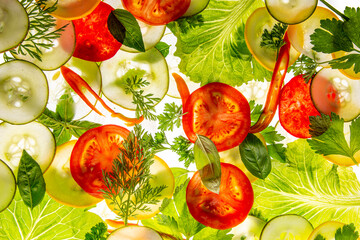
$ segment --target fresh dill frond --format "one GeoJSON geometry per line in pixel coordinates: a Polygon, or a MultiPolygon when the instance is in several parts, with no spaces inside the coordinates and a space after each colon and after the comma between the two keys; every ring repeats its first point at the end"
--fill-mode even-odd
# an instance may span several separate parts
{"type": "Polygon", "coordinates": [[[147,212],[151,210],[148,204],[155,204],[159,202],[158,198],[160,197],[162,192],[167,186],[163,185],[156,187],[151,186],[150,182],[151,176],[150,171],[150,167],[153,163],[154,151],[147,140],[143,141],[143,137],[147,134],[139,125],[136,125],[133,132],[130,133],[127,139],[123,141],[123,145],[117,158],[113,162],[112,171],[109,172],[103,171],[103,178],[105,185],[105,190],[101,190],[105,199],[110,200],[110,204],[113,205],[114,210],[124,221],[125,225],[127,225],[129,217],[135,217],[138,211],[147,212]]]}
{"type": "Polygon", "coordinates": [[[162,99],[154,97],[153,96],[155,95],[151,94],[144,94],[144,90],[142,89],[150,84],[149,82],[142,78],[139,78],[136,74],[134,77],[130,77],[126,79],[125,89],[125,93],[128,94],[132,94],[133,98],[133,102],[136,106],[136,116],[139,117],[143,115],[145,119],[152,120],[156,120],[157,118],[156,114],[155,113],[155,105],[162,99]]]}
{"type": "Polygon", "coordinates": [[[270,31],[267,29],[265,29],[261,37],[262,39],[260,45],[261,47],[265,47],[273,49],[277,51],[277,54],[283,45],[285,45],[285,41],[283,39],[288,26],[286,24],[280,23],[278,23],[274,25],[274,26],[270,31]]]}
{"type": "Polygon", "coordinates": [[[181,125],[181,118],[183,114],[182,110],[182,106],[177,106],[174,102],[172,103],[166,103],[164,108],[164,112],[161,114],[157,116],[158,122],[159,120],[159,125],[158,129],[165,131],[170,130],[168,131],[173,131],[175,125],[178,129],[181,125]]]}
{"type": "MultiPolygon", "coordinates": [[[[29,20],[29,31],[27,36],[25,39],[17,48],[10,50],[11,53],[15,55],[28,55],[37,60],[42,61],[42,55],[44,50],[52,48],[54,45],[54,41],[60,37],[62,32],[64,31],[67,25],[61,27],[52,31],[49,29],[53,29],[56,25],[56,19],[49,14],[56,10],[57,0],[52,6],[46,7],[46,0],[21,0],[19,1],[23,6],[28,14],[29,20]]],[[[11,58],[4,56],[4,60],[7,61],[13,60],[11,58]]]]}
{"type": "Polygon", "coordinates": [[[317,72],[317,70],[320,65],[313,59],[305,55],[301,55],[296,61],[293,65],[289,66],[288,71],[288,72],[293,71],[293,72],[295,76],[300,75],[302,74],[305,81],[307,83],[310,81],[317,72]]]}

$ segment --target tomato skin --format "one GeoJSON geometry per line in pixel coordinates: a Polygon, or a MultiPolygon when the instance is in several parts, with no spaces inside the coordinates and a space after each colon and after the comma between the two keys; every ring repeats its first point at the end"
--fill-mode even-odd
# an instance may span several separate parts
{"type": "Polygon", "coordinates": [[[136,18],[148,24],[153,25],[164,25],[179,18],[184,15],[190,5],[191,0],[140,0],[142,1],[134,0],[122,0],[122,3],[125,9],[132,13],[136,18]]]}
{"type": "Polygon", "coordinates": [[[76,45],[75,50],[73,56],[84,60],[98,62],[104,61],[114,56],[120,48],[122,44],[114,38],[108,29],[107,24],[107,20],[109,15],[114,9],[109,5],[101,1],[92,13],[80,19],[72,20],[75,27],[76,39],[76,45]]]}
{"type": "Polygon", "coordinates": [[[191,215],[199,222],[206,226],[221,230],[234,227],[244,221],[251,209],[254,201],[254,193],[250,181],[242,171],[234,165],[225,163],[221,163],[221,172],[222,170],[220,190],[219,195],[210,191],[202,184],[199,172],[196,172],[188,184],[186,192],[186,201],[191,215]]]}
{"type": "Polygon", "coordinates": [[[281,124],[286,131],[292,135],[298,138],[310,138],[311,136],[309,132],[309,124],[310,126],[309,116],[316,116],[320,115],[320,114],[315,107],[311,99],[310,92],[310,81],[307,85],[302,75],[298,75],[291,79],[282,89],[280,94],[279,105],[279,119],[281,124]]]}
{"type": "Polygon", "coordinates": [[[103,198],[99,190],[105,189],[102,177],[102,170],[110,172],[112,169],[112,162],[117,157],[120,152],[120,147],[122,146],[122,142],[126,139],[130,132],[128,129],[115,125],[103,125],[86,131],[77,141],[71,154],[70,163],[70,167],[71,173],[74,179],[82,189],[93,196],[100,198],[103,198]]]}
{"type": "Polygon", "coordinates": [[[183,108],[184,115],[182,120],[184,130],[189,140],[192,142],[196,142],[196,134],[204,135],[212,140],[216,146],[218,151],[224,151],[239,145],[245,138],[249,131],[251,122],[250,117],[250,107],[245,97],[237,90],[229,85],[217,82],[210,83],[194,91],[188,98],[184,107],[183,108]]]}

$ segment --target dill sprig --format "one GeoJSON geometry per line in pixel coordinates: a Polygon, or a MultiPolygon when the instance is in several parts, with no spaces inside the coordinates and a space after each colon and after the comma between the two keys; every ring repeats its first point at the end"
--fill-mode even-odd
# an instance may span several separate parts
{"type": "MultiPolygon", "coordinates": [[[[58,39],[61,35],[61,34],[65,29],[67,25],[61,27],[52,31],[49,29],[53,29],[56,25],[56,19],[49,14],[56,10],[57,6],[57,0],[52,6],[46,7],[47,0],[19,0],[25,9],[28,15],[29,19],[29,31],[27,36],[23,42],[15,49],[9,51],[14,55],[28,55],[37,60],[42,61],[41,55],[43,54],[44,49],[51,49],[54,45],[54,40],[58,39]]],[[[7,61],[12,60],[12,58],[4,54],[4,60],[7,61]]]]}
{"type": "Polygon", "coordinates": [[[155,112],[155,105],[162,99],[154,97],[153,98],[153,94],[144,94],[144,90],[141,88],[143,88],[149,85],[150,83],[144,79],[135,75],[135,76],[127,78],[126,81],[125,88],[125,92],[126,94],[130,94],[130,92],[133,96],[133,102],[136,106],[136,117],[141,117],[139,116],[143,115],[145,119],[152,120],[156,120],[157,118],[156,114],[154,114],[155,112]]]}
{"type": "Polygon", "coordinates": [[[161,196],[161,192],[168,186],[164,185],[156,187],[151,186],[149,181],[151,180],[150,167],[153,163],[154,151],[153,147],[148,144],[151,143],[142,137],[147,134],[139,125],[135,125],[134,132],[131,132],[126,140],[124,140],[123,145],[118,156],[113,162],[112,172],[103,172],[103,178],[106,190],[101,190],[105,199],[108,199],[114,207],[114,211],[124,220],[125,225],[127,225],[129,217],[135,217],[138,211],[147,212],[151,210],[148,204],[155,204],[159,202],[158,198],[161,196]]]}
{"type": "Polygon", "coordinates": [[[166,103],[164,108],[164,112],[161,114],[157,116],[158,122],[159,120],[159,125],[158,129],[165,131],[170,130],[168,131],[173,131],[175,125],[178,129],[181,125],[181,121],[183,113],[182,110],[182,106],[177,106],[174,102],[172,103],[166,103]]]}

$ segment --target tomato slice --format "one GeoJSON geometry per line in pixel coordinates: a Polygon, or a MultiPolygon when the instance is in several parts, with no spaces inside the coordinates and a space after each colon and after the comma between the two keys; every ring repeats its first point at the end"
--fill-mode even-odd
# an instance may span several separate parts
{"type": "Polygon", "coordinates": [[[210,83],[196,90],[189,96],[183,109],[185,114],[182,119],[184,131],[191,142],[195,142],[196,138],[196,134],[206,136],[212,140],[219,151],[224,151],[239,145],[245,138],[249,131],[251,121],[250,118],[250,107],[245,97],[236,89],[226,84],[217,82],[215,83],[210,83]]]}
{"type": "Polygon", "coordinates": [[[321,114],[317,110],[313,104],[310,94],[310,80],[307,84],[301,74],[293,78],[282,88],[279,101],[279,119],[281,124],[286,131],[292,135],[299,138],[310,138],[309,127],[310,123],[309,118],[311,116],[316,116],[321,114]]]}
{"type": "Polygon", "coordinates": [[[75,50],[73,56],[81,59],[90,61],[99,62],[109,59],[115,55],[120,48],[122,44],[114,38],[108,29],[107,24],[107,20],[109,15],[114,9],[110,5],[103,2],[101,2],[92,13],[80,19],[74,20],[73,21],[75,27],[76,39],[76,45],[75,50]]]}
{"type": "Polygon", "coordinates": [[[186,192],[186,201],[190,212],[197,221],[207,226],[217,229],[228,229],[236,226],[245,220],[253,204],[254,198],[253,190],[250,181],[242,171],[234,165],[225,163],[221,163],[221,169],[222,173],[221,178],[220,193],[218,194],[211,192],[202,184],[199,172],[196,172],[188,184],[186,192]]]}
{"type": "Polygon", "coordinates": [[[137,19],[141,20],[146,23],[152,25],[164,25],[170,22],[175,20],[184,15],[190,5],[191,0],[140,0],[142,1],[136,0],[122,0],[123,5],[125,9],[132,13],[137,19]]]}
{"type": "Polygon", "coordinates": [[[102,177],[102,171],[111,172],[113,160],[119,155],[122,142],[126,139],[130,132],[125,128],[115,125],[105,125],[96,128],[90,129],[82,135],[80,137],[76,143],[72,152],[70,160],[70,167],[71,173],[74,179],[83,190],[95,197],[102,198],[102,194],[98,191],[105,188],[102,177]]]}

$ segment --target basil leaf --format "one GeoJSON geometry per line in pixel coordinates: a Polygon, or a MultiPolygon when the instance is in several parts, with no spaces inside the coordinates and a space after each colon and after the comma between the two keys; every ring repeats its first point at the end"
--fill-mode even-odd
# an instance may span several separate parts
{"type": "Polygon", "coordinates": [[[218,194],[220,190],[221,178],[221,172],[220,157],[216,147],[214,143],[210,139],[206,137],[201,135],[197,135],[197,139],[194,146],[194,157],[196,166],[199,171],[202,182],[207,189],[213,192],[218,194]]]}
{"type": "Polygon", "coordinates": [[[121,9],[116,9],[109,14],[108,21],[108,27],[110,32],[114,37],[116,39],[120,42],[126,46],[133,48],[141,52],[145,52],[145,48],[140,27],[137,21],[133,15],[129,12],[125,10],[121,9]]]}
{"type": "Polygon", "coordinates": [[[57,104],[56,108],[56,112],[60,118],[61,119],[65,121],[70,121],[74,118],[75,112],[75,104],[70,92],[71,91],[66,91],[60,98],[57,104]]]}
{"type": "Polygon", "coordinates": [[[160,52],[165,58],[169,53],[170,44],[169,46],[167,43],[163,42],[158,42],[155,47],[156,49],[160,51],[160,52]]]}
{"type": "Polygon", "coordinates": [[[38,163],[24,150],[23,151],[20,161],[17,180],[18,180],[18,186],[20,194],[25,204],[32,209],[40,203],[44,197],[46,188],[45,182],[42,173],[41,169],[38,163]]]}
{"type": "Polygon", "coordinates": [[[263,144],[259,138],[252,134],[248,134],[246,138],[239,146],[241,158],[245,166],[249,171],[253,175],[261,179],[265,179],[271,171],[271,160],[266,148],[263,144]]]}

